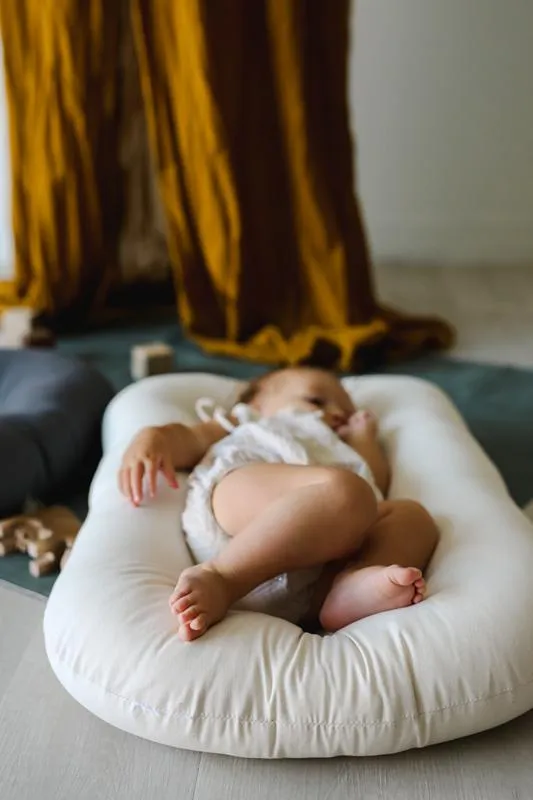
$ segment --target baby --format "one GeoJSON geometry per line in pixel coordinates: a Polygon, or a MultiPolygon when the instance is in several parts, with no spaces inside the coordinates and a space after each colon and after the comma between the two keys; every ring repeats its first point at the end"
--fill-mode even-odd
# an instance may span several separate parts
{"type": "Polygon", "coordinates": [[[303,624],[317,622],[327,631],[334,631],[366,616],[420,602],[424,598],[425,586],[422,574],[438,541],[438,530],[431,516],[418,503],[408,500],[385,501],[390,478],[389,463],[378,439],[377,420],[368,410],[358,410],[338,379],[327,371],[303,367],[277,370],[251,383],[229,416],[216,413],[214,418],[191,427],[179,424],[142,429],[125,452],[119,477],[120,489],[136,506],[142,502],[146,490],[154,497],[158,473],[162,473],[170,486],[177,487],[175,471],[192,469],[183,519],[184,532],[197,564],[182,571],[169,603],[178,620],[180,637],[185,641],[196,639],[222,618],[231,606],[263,611],[303,624]]]}

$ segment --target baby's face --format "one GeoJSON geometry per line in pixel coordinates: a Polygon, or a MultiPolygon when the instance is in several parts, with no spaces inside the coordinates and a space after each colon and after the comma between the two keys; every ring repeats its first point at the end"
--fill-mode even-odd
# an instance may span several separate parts
{"type": "Polygon", "coordinates": [[[304,411],[322,411],[324,422],[335,431],[345,424],[356,409],[349,395],[335,376],[317,369],[305,368],[295,368],[283,370],[270,376],[253,403],[262,416],[270,416],[285,408],[289,407],[304,411]]]}

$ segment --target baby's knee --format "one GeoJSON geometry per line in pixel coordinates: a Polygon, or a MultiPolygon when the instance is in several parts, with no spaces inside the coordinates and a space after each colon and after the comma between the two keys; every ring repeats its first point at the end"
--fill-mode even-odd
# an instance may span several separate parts
{"type": "Polygon", "coordinates": [[[403,519],[403,529],[410,531],[412,535],[417,535],[427,541],[428,545],[436,546],[440,536],[438,527],[434,519],[428,511],[420,502],[409,499],[404,499],[393,501],[397,514],[401,514],[403,519]]]}
{"type": "Polygon", "coordinates": [[[365,528],[374,523],[377,517],[377,502],[375,494],[368,482],[354,473],[346,469],[332,467],[324,469],[324,481],[327,491],[326,497],[328,506],[338,514],[352,521],[359,520],[365,528]]]}

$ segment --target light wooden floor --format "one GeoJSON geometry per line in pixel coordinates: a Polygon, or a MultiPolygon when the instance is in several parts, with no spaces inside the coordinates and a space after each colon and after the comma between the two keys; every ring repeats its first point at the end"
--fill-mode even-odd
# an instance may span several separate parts
{"type": "Polygon", "coordinates": [[[376,286],[381,299],[397,308],[422,314],[435,313],[449,320],[458,329],[458,342],[452,356],[468,360],[504,364],[533,368],[533,266],[509,268],[474,267],[454,268],[433,266],[421,267],[395,264],[376,268],[376,286]]]}
{"type": "Polygon", "coordinates": [[[40,633],[45,601],[0,584],[0,799],[5,800],[273,800],[434,800],[530,800],[533,796],[533,712],[504,727],[469,739],[385,758],[316,760],[312,761],[249,761],[171,749],[125,734],[96,719],[76,703],[59,685],[48,666],[40,633]]]}
{"type": "MultiPolygon", "coordinates": [[[[0,583],[0,800],[255,800],[375,800],[533,800],[533,713],[487,734],[425,750],[379,759],[337,759],[328,761],[284,762],[246,761],[169,749],[138,739],[107,726],[77,705],[56,682],[45,659],[41,629],[45,601],[0,583]]],[[[444,315],[459,328],[459,341],[455,357],[533,367],[533,269],[513,270],[416,268],[397,265],[377,270],[377,287],[383,300],[406,310],[444,315]]]]}

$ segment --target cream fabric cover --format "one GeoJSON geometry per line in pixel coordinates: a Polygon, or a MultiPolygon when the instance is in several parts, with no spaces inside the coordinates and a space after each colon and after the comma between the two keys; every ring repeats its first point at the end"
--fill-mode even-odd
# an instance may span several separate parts
{"type": "Polygon", "coordinates": [[[185,494],[162,486],[158,498],[139,509],[131,508],[117,490],[116,475],[123,449],[139,427],[179,420],[193,423],[194,401],[205,394],[229,404],[238,384],[226,378],[191,374],[150,378],[126,389],[109,405],[104,424],[105,454],[91,488],[91,509],[67,567],[54,587],[45,616],[46,648],[52,668],[68,692],[95,715],[128,732],[175,747],[260,758],[384,754],[427,745],[477,732],[501,724],[533,707],[533,528],[509,497],[501,478],[470,434],[450,401],[437,388],[417,379],[394,376],[364,377],[345,381],[356,402],[377,411],[394,470],[391,498],[417,498],[436,516],[443,536],[428,572],[429,598],[418,606],[373,616],[326,637],[303,633],[299,627],[281,620],[249,612],[233,612],[195,643],[181,643],[166,601],[182,568],[192,563],[178,524],[185,494]]]}

